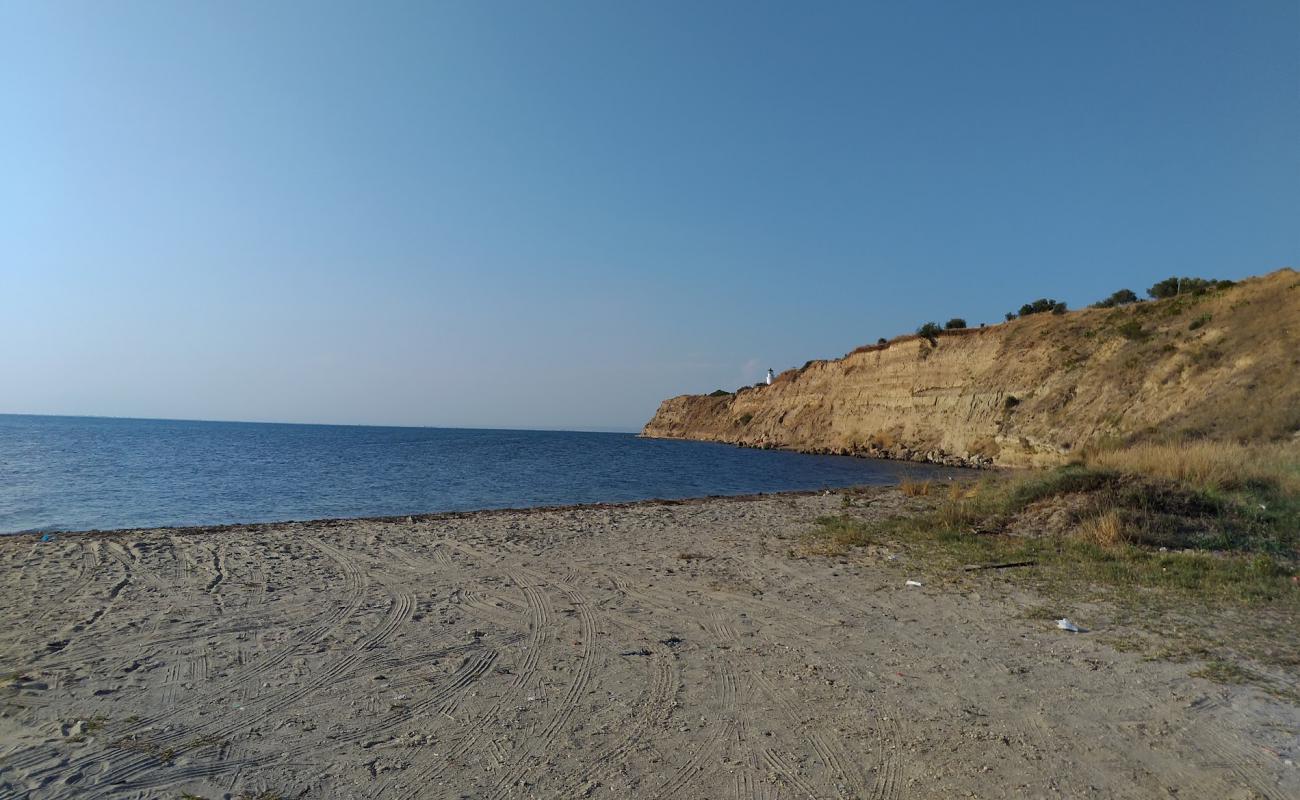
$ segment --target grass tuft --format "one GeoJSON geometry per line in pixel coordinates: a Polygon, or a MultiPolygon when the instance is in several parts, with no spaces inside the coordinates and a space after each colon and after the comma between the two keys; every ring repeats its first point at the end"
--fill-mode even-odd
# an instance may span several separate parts
{"type": "Polygon", "coordinates": [[[900,482],[899,487],[903,494],[910,497],[918,497],[929,496],[933,484],[929,481],[914,481],[905,478],[900,482]]]}
{"type": "Polygon", "coordinates": [[[1291,493],[1300,493],[1300,446],[1289,444],[1246,445],[1230,442],[1208,441],[1194,441],[1178,443],[1142,443],[1119,449],[1101,449],[1086,453],[1083,460],[1087,466],[1121,473],[1168,479],[1204,490],[1225,491],[1252,488],[1274,489],[1291,493]]]}
{"type": "Polygon", "coordinates": [[[1111,509],[1086,519],[1076,528],[1076,535],[1081,541],[1102,547],[1112,547],[1125,543],[1129,540],[1126,532],[1122,515],[1117,509],[1111,509]]]}

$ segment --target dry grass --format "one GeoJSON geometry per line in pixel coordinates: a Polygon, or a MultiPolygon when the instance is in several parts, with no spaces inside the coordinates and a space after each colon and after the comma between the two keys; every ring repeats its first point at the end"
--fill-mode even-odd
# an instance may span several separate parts
{"type": "Polygon", "coordinates": [[[1090,518],[1083,520],[1076,529],[1075,535],[1083,541],[1102,547],[1112,547],[1127,543],[1130,538],[1127,534],[1122,516],[1118,510],[1110,509],[1090,518]]]}
{"type": "Polygon", "coordinates": [[[1084,454],[1084,463],[1092,468],[1165,479],[1204,489],[1224,491],[1257,486],[1269,486],[1290,493],[1300,493],[1300,444],[1293,443],[1244,445],[1232,442],[1194,441],[1178,443],[1154,443],[1138,444],[1121,449],[1101,449],[1084,454]]]}
{"type": "Polygon", "coordinates": [[[900,483],[899,487],[903,494],[910,497],[918,497],[929,496],[933,484],[929,481],[912,481],[908,479],[903,479],[900,483]]]}

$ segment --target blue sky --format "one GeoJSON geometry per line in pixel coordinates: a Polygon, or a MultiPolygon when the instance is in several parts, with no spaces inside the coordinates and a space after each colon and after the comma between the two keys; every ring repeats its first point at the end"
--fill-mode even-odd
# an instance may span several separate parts
{"type": "Polygon", "coordinates": [[[1277,1],[1224,2],[550,3],[73,3],[0,3],[0,411],[188,418],[597,429],[636,429],[664,396],[752,382],[768,365],[779,370],[952,316],[991,323],[1029,299],[1051,295],[1076,306],[1174,274],[1237,278],[1300,263],[1300,4],[1277,1]]]}

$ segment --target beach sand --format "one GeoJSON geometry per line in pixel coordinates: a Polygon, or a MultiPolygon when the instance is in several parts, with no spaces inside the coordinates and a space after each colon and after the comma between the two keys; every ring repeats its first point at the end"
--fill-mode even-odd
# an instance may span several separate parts
{"type": "MultiPolygon", "coordinates": [[[[1008,573],[978,572],[907,586],[923,566],[878,550],[848,558],[800,557],[797,542],[817,516],[841,510],[837,495],[778,495],[759,498],[199,529],[1,538],[3,628],[0,632],[0,797],[524,798],[951,798],[955,797],[1300,798],[1300,771],[1293,765],[1300,711],[1247,686],[1220,686],[1188,675],[1189,668],[1110,649],[1097,633],[1070,634],[1025,611],[1039,602],[1008,573]]],[[[910,502],[895,490],[879,490],[869,513],[895,513],[910,502]]]]}

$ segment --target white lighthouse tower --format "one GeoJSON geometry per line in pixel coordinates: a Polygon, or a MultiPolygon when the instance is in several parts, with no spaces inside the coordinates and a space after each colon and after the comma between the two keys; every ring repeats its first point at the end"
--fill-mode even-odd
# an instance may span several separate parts
{"type": "Polygon", "coordinates": [[[774,375],[773,371],[770,367],[767,371],[766,380],[766,384],[770,385],[773,383],[774,375]]]}

